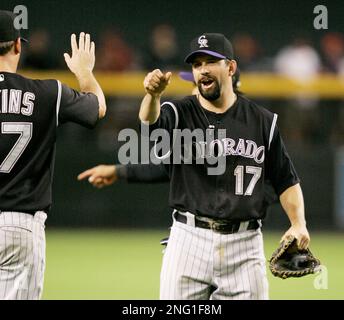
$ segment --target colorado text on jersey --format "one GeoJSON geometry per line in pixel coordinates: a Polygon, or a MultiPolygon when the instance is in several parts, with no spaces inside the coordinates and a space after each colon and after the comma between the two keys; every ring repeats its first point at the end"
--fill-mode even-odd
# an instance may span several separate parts
{"type": "MultiPolygon", "coordinates": [[[[228,156],[239,156],[252,159],[259,164],[263,163],[265,158],[265,146],[258,146],[256,142],[252,140],[240,138],[236,140],[227,136],[227,129],[221,129],[217,130],[217,134],[218,138],[214,139],[212,130],[206,130],[206,140],[203,136],[203,130],[197,129],[192,131],[188,129],[181,130],[179,129],[173,129],[173,164],[190,163],[195,159],[197,164],[203,164],[205,159],[211,159],[228,156]]],[[[166,144],[170,145],[166,138],[169,132],[166,132],[162,141],[155,144],[156,155],[158,155],[160,150],[162,151],[166,149],[166,144]]]]}

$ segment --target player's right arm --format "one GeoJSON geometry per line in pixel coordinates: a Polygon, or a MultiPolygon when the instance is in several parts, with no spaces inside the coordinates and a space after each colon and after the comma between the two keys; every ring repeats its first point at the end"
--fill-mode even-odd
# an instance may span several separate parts
{"type": "Polygon", "coordinates": [[[93,70],[95,65],[95,46],[94,42],[90,40],[90,35],[82,32],[79,37],[79,44],[77,44],[76,35],[72,33],[71,40],[72,56],[66,53],[64,55],[65,60],[67,65],[73,74],[74,73],[79,83],[80,89],[83,92],[93,93],[97,96],[99,104],[99,119],[104,117],[106,112],[106,103],[104,94],[101,88],[93,74],[93,70]]]}
{"type": "Polygon", "coordinates": [[[160,113],[160,102],[162,94],[169,83],[172,75],[172,73],[168,71],[165,75],[158,68],[153,71],[148,73],[144,80],[144,87],[146,94],[142,101],[140,109],[139,116],[140,120],[144,123],[151,124],[155,123],[159,117],[160,113]]]}

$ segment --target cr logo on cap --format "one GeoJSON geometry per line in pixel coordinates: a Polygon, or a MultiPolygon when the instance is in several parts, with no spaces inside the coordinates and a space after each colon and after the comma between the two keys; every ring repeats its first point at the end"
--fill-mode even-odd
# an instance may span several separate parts
{"type": "Polygon", "coordinates": [[[198,44],[200,45],[200,48],[204,47],[208,47],[208,41],[205,37],[205,35],[201,35],[203,36],[200,36],[198,40],[198,44]]]}

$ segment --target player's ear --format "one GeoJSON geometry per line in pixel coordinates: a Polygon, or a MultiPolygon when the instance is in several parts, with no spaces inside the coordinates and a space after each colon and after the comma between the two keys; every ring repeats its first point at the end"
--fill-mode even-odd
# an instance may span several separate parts
{"type": "Polygon", "coordinates": [[[21,39],[19,38],[17,38],[14,43],[14,50],[15,54],[20,54],[21,52],[21,39]]]}
{"type": "Polygon", "coordinates": [[[237,67],[237,62],[234,60],[228,60],[228,66],[229,76],[231,77],[236,73],[237,67]]]}

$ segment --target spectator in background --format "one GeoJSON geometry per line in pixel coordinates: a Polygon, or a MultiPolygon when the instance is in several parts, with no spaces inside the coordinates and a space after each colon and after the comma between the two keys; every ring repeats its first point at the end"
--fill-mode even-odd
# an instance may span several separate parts
{"type": "Polygon", "coordinates": [[[339,73],[341,68],[344,63],[344,36],[340,33],[331,32],[325,34],[321,39],[320,43],[321,49],[321,53],[323,66],[323,70],[326,72],[335,73],[339,73]]]}
{"type": "Polygon", "coordinates": [[[150,40],[150,47],[146,51],[145,55],[143,59],[143,63],[144,69],[151,70],[154,70],[158,65],[160,69],[165,70],[177,70],[181,68],[180,61],[179,51],[176,34],[174,29],[171,25],[165,24],[160,24],[155,26],[152,32],[150,40]]]}
{"type": "MultiPolygon", "coordinates": [[[[318,74],[321,69],[321,60],[316,50],[311,45],[309,40],[304,36],[298,36],[293,40],[291,44],[281,49],[278,53],[275,59],[275,70],[280,74],[300,83],[306,83],[314,78],[318,74]]],[[[290,140],[294,140],[294,143],[312,143],[317,142],[321,133],[318,130],[317,123],[319,123],[318,113],[314,111],[318,104],[318,100],[316,96],[312,97],[306,97],[302,94],[298,96],[295,92],[295,96],[290,98],[288,105],[284,108],[283,113],[284,125],[282,125],[290,140]]]]}
{"type": "Polygon", "coordinates": [[[261,46],[255,38],[250,34],[246,32],[241,32],[234,35],[232,40],[234,51],[236,52],[237,60],[241,70],[251,72],[267,71],[271,71],[272,67],[272,62],[270,58],[263,56],[263,51],[261,46]]]}
{"type": "Polygon", "coordinates": [[[40,29],[33,32],[30,36],[29,41],[30,45],[25,48],[27,48],[24,56],[23,63],[23,68],[30,69],[47,70],[52,69],[56,69],[60,67],[59,63],[57,59],[53,54],[50,45],[50,34],[45,30],[40,29]]]}
{"type": "MultiPolygon", "coordinates": [[[[120,32],[114,28],[107,28],[100,34],[99,43],[97,51],[97,63],[95,67],[97,71],[110,72],[125,72],[137,69],[136,68],[136,57],[132,48],[127,43],[120,32]]],[[[126,127],[130,127],[131,120],[130,117],[130,110],[133,115],[137,109],[137,102],[132,99],[126,97],[108,96],[107,99],[108,110],[106,122],[102,124],[97,136],[99,148],[104,151],[113,151],[113,146],[106,142],[115,138],[115,134],[114,129],[119,130],[126,127]],[[126,112],[122,112],[125,108],[126,112]]]]}
{"type": "Polygon", "coordinates": [[[317,75],[321,68],[321,63],[320,58],[316,50],[312,47],[307,39],[303,37],[298,37],[289,45],[281,49],[277,55],[275,61],[275,68],[277,72],[281,74],[289,77],[301,82],[308,81],[317,75]]]}
{"type": "Polygon", "coordinates": [[[112,29],[108,29],[101,35],[98,48],[97,60],[97,64],[96,66],[97,70],[106,71],[110,71],[121,72],[130,70],[134,69],[135,65],[135,59],[133,50],[127,44],[120,33],[112,29]]]}
{"type": "MultiPolygon", "coordinates": [[[[321,127],[319,131],[322,132],[322,136],[328,143],[328,139],[333,145],[344,145],[344,135],[343,122],[344,116],[343,105],[343,101],[338,99],[330,99],[328,100],[322,100],[322,104],[320,106],[321,127]]],[[[344,76],[344,38],[343,34],[334,32],[327,33],[321,38],[320,43],[321,54],[323,66],[323,72],[330,73],[341,76],[344,76]]]]}

